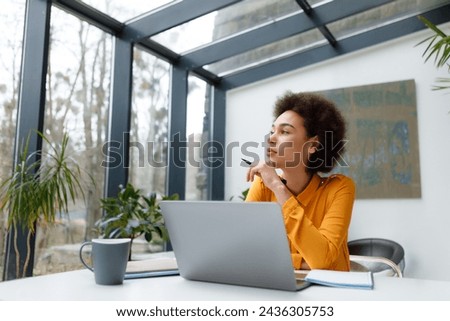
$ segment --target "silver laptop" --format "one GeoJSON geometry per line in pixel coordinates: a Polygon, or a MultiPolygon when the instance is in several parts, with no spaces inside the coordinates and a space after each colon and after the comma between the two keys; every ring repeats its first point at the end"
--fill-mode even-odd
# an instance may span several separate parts
{"type": "Polygon", "coordinates": [[[160,205],[181,276],[187,279],[193,280],[294,291],[307,287],[309,283],[295,278],[287,237],[280,206],[276,203],[266,202],[193,201],[161,201],[160,205]]]}

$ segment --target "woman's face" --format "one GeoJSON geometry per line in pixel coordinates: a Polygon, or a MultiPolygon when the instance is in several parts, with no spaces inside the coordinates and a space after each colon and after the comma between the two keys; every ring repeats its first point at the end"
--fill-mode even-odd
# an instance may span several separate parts
{"type": "Polygon", "coordinates": [[[292,110],[288,110],[279,116],[272,125],[272,129],[269,137],[267,153],[267,158],[275,167],[285,169],[290,168],[307,167],[308,153],[314,152],[313,140],[308,137],[304,125],[304,118],[292,110]]]}

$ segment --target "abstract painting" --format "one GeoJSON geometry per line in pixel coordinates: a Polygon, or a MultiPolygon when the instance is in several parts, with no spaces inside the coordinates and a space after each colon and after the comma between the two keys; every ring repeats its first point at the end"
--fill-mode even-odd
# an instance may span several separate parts
{"type": "Polygon", "coordinates": [[[421,194],[416,99],[415,84],[414,80],[402,81],[323,91],[317,92],[335,102],[347,120],[347,137],[346,152],[335,171],[352,177],[356,184],[357,191],[356,195],[358,199],[399,198],[420,198],[421,194]]]}

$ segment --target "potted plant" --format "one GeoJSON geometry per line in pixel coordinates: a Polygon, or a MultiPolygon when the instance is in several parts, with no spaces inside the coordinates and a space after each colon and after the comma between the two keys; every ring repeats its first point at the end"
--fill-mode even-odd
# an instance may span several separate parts
{"type": "Polygon", "coordinates": [[[249,192],[249,188],[248,188],[244,190],[243,190],[240,195],[236,196],[233,196],[230,198],[230,202],[231,201],[236,197],[243,201],[245,201],[248,193],[249,192]]]}
{"type": "Polygon", "coordinates": [[[82,173],[80,167],[67,154],[67,148],[69,139],[68,135],[64,134],[60,145],[52,144],[44,134],[36,132],[49,147],[46,151],[40,150],[29,153],[29,136],[21,150],[17,163],[11,174],[0,186],[0,210],[7,210],[9,214],[7,222],[8,229],[13,229],[14,233],[13,245],[16,256],[16,278],[25,277],[31,256],[31,240],[34,235],[36,223],[43,222],[54,223],[57,215],[67,214],[70,200],[74,202],[80,196],[84,197],[83,191],[80,179],[82,173]],[[27,252],[21,267],[21,258],[18,246],[17,234],[19,225],[27,236],[27,252]]]}
{"type": "MultiPolygon", "coordinates": [[[[434,57],[434,62],[437,68],[445,67],[446,65],[450,73],[450,67],[448,61],[450,58],[450,36],[448,35],[430,21],[423,16],[419,16],[419,18],[429,29],[433,31],[433,35],[420,42],[419,45],[428,41],[428,45],[423,54],[426,63],[430,58],[434,57]]],[[[441,83],[441,85],[434,86],[434,90],[449,89],[450,87],[450,78],[437,78],[437,82],[441,83]]]]}
{"type": "MultiPolygon", "coordinates": [[[[101,199],[101,206],[104,211],[102,218],[96,222],[96,226],[101,236],[105,238],[130,238],[133,245],[133,239],[143,235],[146,241],[150,242],[156,239],[164,241],[169,239],[167,231],[165,227],[163,217],[158,202],[157,194],[153,193],[148,197],[144,195],[141,190],[137,189],[129,182],[125,187],[120,186],[120,191],[116,197],[109,197],[101,199]]],[[[161,200],[175,200],[179,198],[178,194],[174,194],[170,196],[163,196],[161,200]]],[[[131,250],[129,259],[131,260],[131,250]]]]}

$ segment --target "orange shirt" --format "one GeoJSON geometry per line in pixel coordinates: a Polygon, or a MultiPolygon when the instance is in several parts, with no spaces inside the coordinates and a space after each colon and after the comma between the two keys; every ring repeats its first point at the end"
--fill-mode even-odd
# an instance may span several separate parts
{"type": "MultiPolygon", "coordinates": [[[[311,269],[323,269],[349,271],[350,267],[349,256],[347,244],[348,234],[355,194],[355,185],[351,179],[343,175],[338,174],[323,178],[315,174],[306,188],[298,196],[292,196],[283,204],[282,208],[294,269],[300,269],[304,260],[311,269]]],[[[246,197],[246,201],[277,201],[273,192],[265,186],[261,179],[257,175],[246,197]]]]}

